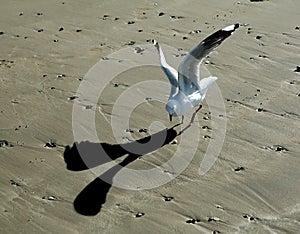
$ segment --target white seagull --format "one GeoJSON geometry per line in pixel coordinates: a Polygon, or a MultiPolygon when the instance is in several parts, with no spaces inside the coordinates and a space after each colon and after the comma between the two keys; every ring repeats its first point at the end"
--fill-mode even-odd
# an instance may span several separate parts
{"type": "Polygon", "coordinates": [[[206,38],[190,51],[183,59],[179,65],[178,71],[166,63],[165,57],[160,46],[156,40],[152,40],[153,44],[157,48],[159,55],[161,67],[171,83],[171,92],[168,101],[166,105],[166,109],[169,114],[170,121],[172,121],[172,116],[182,116],[182,122],[183,124],[184,114],[190,111],[195,107],[199,107],[194,112],[191,119],[190,126],[193,122],[196,114],[202,107],[201,103],[205,97],[207,90],[217,79],[217,77],[212,76],[200,79],[200,65],[204,58],[218,46],[238,28],[240,24],[234,24],[221,29],[206,38]]]}

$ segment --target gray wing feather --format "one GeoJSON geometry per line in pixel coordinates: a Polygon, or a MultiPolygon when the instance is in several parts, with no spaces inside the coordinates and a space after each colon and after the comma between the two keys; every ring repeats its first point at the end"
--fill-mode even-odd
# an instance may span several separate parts
{"type": "Polygon", "coordinates": [[[170,97],[176,94],[178,90],[178,72],[166,62],[165,57],[160,46],[159,45],[155,40],[152,40],[152,42],[157,49],[159,54],[160,61],[160,65],[162,69],[166,75],[171,85],[170,97]]]}
{"type": "Polygon", "coordinates": [[[203,59],[217,47],[236,30],[239,26],[239,24],[235,24],[226,27],[212,34],[206,38],[202,41],[187,54],[179,65],[178,72],[178,83],[179,89],[187,95],[199,90],[200,72],[200,66],[203,59]]]}

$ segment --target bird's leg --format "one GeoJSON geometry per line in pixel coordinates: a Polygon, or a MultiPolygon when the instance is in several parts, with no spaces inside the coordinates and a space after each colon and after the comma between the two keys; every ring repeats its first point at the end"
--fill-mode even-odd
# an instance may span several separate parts
{"type": "Polygon", "coordinates": [[[190,124],[192,124],[194,121],[195,117],[197,113],[202,107],[202,105],[199,105],[199,106],[193,114],[191,120],[190,124]]]}
{"type": "MultiPolygon", "coordinates": [[[[202,105],[199,105],[199,106],[193,114],[191,119],[191,123],[190,121],[189,125],[187,125],[184,129],[179,132],[180,133],[176,135],[178,136],[182,134],[190,127],[191,127],[192,124],[197,113],[202,107],[202,105]]],[[[183,121],[183,115],[182,117],[182,123],[183,121]]]]}
{"type": "Polygon", "coordinates": [[[180,124],[183,124],[184,119],[184,115],[182,115],[182,119],[180,124]]]}

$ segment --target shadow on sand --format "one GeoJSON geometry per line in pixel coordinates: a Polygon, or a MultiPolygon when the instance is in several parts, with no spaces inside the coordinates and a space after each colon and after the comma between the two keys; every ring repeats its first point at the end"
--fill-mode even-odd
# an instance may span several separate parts
{"type": "Polygon", "coordinates": [[[68,170],[77,171],[87,170],[87,169],[98,166],[123,156],[127,154],[127,157],[123,161],[109,169],[109,170],[102,174],[89,184],[78,194],[73,203],[75,210],[80,214],[88,216],[97,215],[100,211],[103,204],[105,203],[107,194],[111,186],[114,176],[124,167],[139,158],[139,157],[156,150],[171,142],[178,135],[175,129],[176,125],[170,129],[166,129],[154,134],[136,141],[125,144],[117,144],[113,145],[106,143],[100,143],[82,142],[78,144],[74,143],[72,147],[66,146],[64,153],[64,159],[68,170]],[[106,178],[105,181],[99,178],[106,178]]]}

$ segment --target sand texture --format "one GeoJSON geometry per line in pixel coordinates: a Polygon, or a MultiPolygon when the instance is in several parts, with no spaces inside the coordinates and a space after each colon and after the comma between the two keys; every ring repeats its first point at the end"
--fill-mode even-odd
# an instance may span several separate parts
{"type": "MultiPolygon", "coordinates": [[[[0,9],[0,139],[2,143],[0,149],[0,233],[299,233],[300,227],[300,67],[300,24],[300,0],[239,1],[227,0],[182,0],[150,1],[146,0],[80,1],[63,0],[59,1],[13,0],[2,2],[0,9]],[[209,63],[205,65],[211,74],[218,77],[217,83],[222,93],[226,109],[227,132],[221,153],[211,169],[203,175],[199,175],[198,171],[213,132],[208,106],[205,101],[195,124],[182,135],[176,138],[178,144],[169,144],[181,127],[172,128],[179,118],[170,123],[163,102],[155,101],[151,95],[159,90],[159,85],[137,90],[136,97],[144,95],[145,101],[136,107],[130,116],[129,128],[119,123],[118,134],[114,136],[110,122],[112,116],[120,116],[130,108],[131,103],[121,105],[116,114],[112,114],[114,105],[121,94],[139,82],[149,80],[168,81],[159,67],[150,65],[158,63],[158,56],[153,57],[155,61],[149,61],[149,66],[135,67],[119,74],[107,84],[95,106],[85,105],[85,95],[76,91],[91,68],[100,61],[109,61],[108,72],[123,63],[133,64],[132,59],[122,60],[116,59],[112,53],[128,48],[143,58],[151,46],[150,40],[155,38],[160,44],[175,48],[174,52],[166,53],[167,60],[178,65],[184,52],[188,51],[204,38],[218,29],[234,23],[240,23],[240,28],[208,57],[209,63]],[[100,143],[110,157],[122,166],[137,170],[156,168],[171,159],[184,136],[194,132],[199,138],[194,156],[186,169],[180,174],[175,167],[159,172],[170,175],[178,173],[177,177],[169,182],[151,189],[144,189],[142,183],[133,190],[113,186],[96,176],[101,175],[112,182],[123,173],[123,169],[103,159],[96,149],[100,143]],[[88,111],[95,110],[95,125],[99,142],[80,142],[86,150],[95,152],[95,160],[91,163],[95,170],[88,170],[74,147],[72,117],[73,103],[79,104],[88,111]],[[155,133],[153,137],[158,139],[165,133],[168,137],[161,147],[146,150],[137,155],[123,149],[124,143],[135,148],[137,142],[130,142],[128,136],[146,143],[148,135],[155,133]],[[160,131],[165,127],[169,128],[168,132],[160,131]]],[[[185,144],[182,150],[182,164],[188,156],[189,145],[185,144]]],[[[97,74],[103,80],[110,74],[103,71],[97,74]]],[[[90,132],[88,122],[82,129],[88,136],[90,132]]],[[[195,143],[195,137],[188,142],[195,143]]]]}

